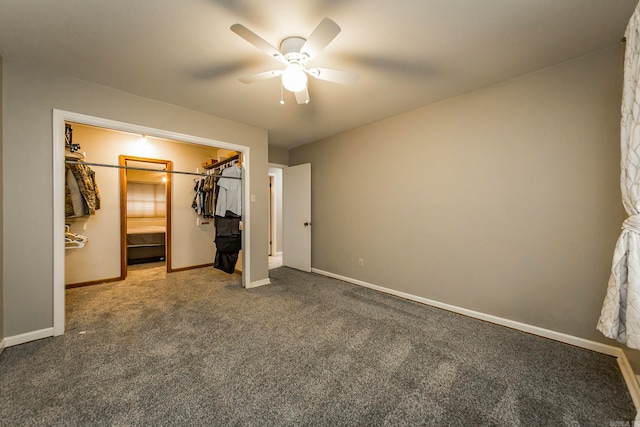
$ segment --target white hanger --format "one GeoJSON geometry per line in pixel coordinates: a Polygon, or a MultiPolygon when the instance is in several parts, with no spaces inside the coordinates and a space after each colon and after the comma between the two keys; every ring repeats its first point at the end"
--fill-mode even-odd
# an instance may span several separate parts
{"type": "Polygon", "coordinates": [[[75,233],[70,231],[69,225],[65,225],[65,247],[84,247],[84,244],[88,242],[88,237],[80,234],[75,233]],[[73,245],[68,245],[66,244],[76,243],[81,244],[81,246],[73,245]]]}
{"type": "Polygon", "coordinates": [[[83,235],[72,233],[66,233],[65,238],[67,238],[71,240],[84,243],[88,242],[88,237],[87,237],[83,235]]]}
{"type": "Polygon", "coordinates": [[[65,238],[65,249],[79,248],[83,248],[85,245],[85,243],[80,241],[73,240],[68,238],[65,238]]]}

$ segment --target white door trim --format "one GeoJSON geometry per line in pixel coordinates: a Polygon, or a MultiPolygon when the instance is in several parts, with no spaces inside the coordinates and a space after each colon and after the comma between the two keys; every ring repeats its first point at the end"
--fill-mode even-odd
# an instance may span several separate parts
{"type": "Polygon", "coordinates": [[[242,285],[246,288],[251,287],[250,276],[250,207],[250,148],[246,146],[159,129],[106,119],[63,110],[53,109],[53,116],[53,253],[53,336],[63,335],[65,327],[65,289],[64,276],[65,262],[64,257],[65,191],[64,168],[64,139],[65,121],[122,131],[141,134],[190,143],[237,151],[243,153],[243,198],[242,269],[242,285]]]}

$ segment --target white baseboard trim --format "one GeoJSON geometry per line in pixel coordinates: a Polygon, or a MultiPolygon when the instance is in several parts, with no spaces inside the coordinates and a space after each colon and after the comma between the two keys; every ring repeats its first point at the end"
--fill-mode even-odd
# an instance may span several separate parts
{"type": "Polygon", "coordinates": [[[269,278],[251,282],[247,288],[255,288],[261,286],[267,285],[271,283],[269,278]]]}
{"type": "Polygon", "coordinates": [[[6,346],[6,340],[3,338],[0,342],[0,356],[4,350],[6,346]]]}
{"type": "Polygon", "coordinates": [[[5,338],[6,347],[9,347],[33,341],[40,339],[54,336],[54,332],[53,328],[47,328],[22,334],[5,338]]]}
{"type": "Polygon", "coordinates": [[[623,352],[620,348],[588,340],[562,333],[523,323],[463,308],[402,292],[387,288],[317,269],[312,268],[312,272],[344,281],[417,302],[492,323],[518,330],[558,341],[594,351],[612,356],[618,357],[623,352]]]}
{"type": "Polygon", "coordinates": [[[617,358],[618,365],[622,374],[632,399],[637,412],[640,412],[640,386],[630,364],[626,355],[622,349],[618,349],[620,350],[620,354],[617,358]]]}

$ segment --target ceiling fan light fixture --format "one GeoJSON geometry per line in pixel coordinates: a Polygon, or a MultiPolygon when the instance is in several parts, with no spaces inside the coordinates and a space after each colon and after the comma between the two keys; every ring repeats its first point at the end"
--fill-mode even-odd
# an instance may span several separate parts
{"type": "Polygon", "coordinates": [[[305,89],[307,84],[307,77],[303,67],[301,64],[295,62],[291,62],[282,73],[282,83],[285,89],[292,92],[297,92],[301,91],[305,89]]]}
{"type": "Polygon", "coordinates": [[[307,68],[308,63],[316,57],[341,31],[340,27],[332,20],[325,17],[307,39],[295,36],[282,39],[279,50],[252,31],[240,24],[234,24],[229,28],[236,34],[257,48],[284,65],[285,69],[276,69],[261,72],[238,78],[241,83],[252,83],[280,76],[281,80],[281,96],[280,103],[284,104],[283,90],[294,92],[297,104],[309,104],[308,81],[308,75],[317,79],[340,84],[355,84],[358,79],[358,74],[346,71],[324,68],[307,68]]]}

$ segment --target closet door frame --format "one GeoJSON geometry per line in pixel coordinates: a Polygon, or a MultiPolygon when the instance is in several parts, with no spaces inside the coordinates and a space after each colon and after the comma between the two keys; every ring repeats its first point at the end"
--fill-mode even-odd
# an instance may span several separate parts
{"type": "Polygon", "coordinates": [[[52,186],[54,207],[53,212],[53,281],[52,285],[53,295],[53,328],[45,329],[39,338],[63,335],[65,331],[65,285],[64,281],[65,265],[64,229],[65,220],[64,137],[65,121],[75,122],[81,124],[169,139],[206,146],[242,152],[243,162],[243,224],[242,247],[243,254],[242,287],[247,288],[256,287],[270,283],[268,278],[251,282],[251,231],[252,227],[251,214],[251,148],[248,146],[156,128],[87,115],[80,113],[57,109],[53,109],[52,131],[53,135],[53,152],[52,161],[53,175],[52,186]]]}
{"type": "MultiPolygon", "coordinates": [[[[127,169],[125,169],[128,161],[132,161],[164,165],[164,169],[168,171],[173,170],[173,162],[168,160],[155,159],[124,155],[119,155],[120,175],[120,230],[121,234],[120,239],[120,280],[124,280],[127,275],[127,269],[128,265],[127,260],[127,169]]],[[[166,273],[172,272],[172,244],[171,231],[172,195],[171,191],[172,185],[172,173],[166,173],[165,190],[166,207],[165,210],[165,249],[166,273]]]]}

